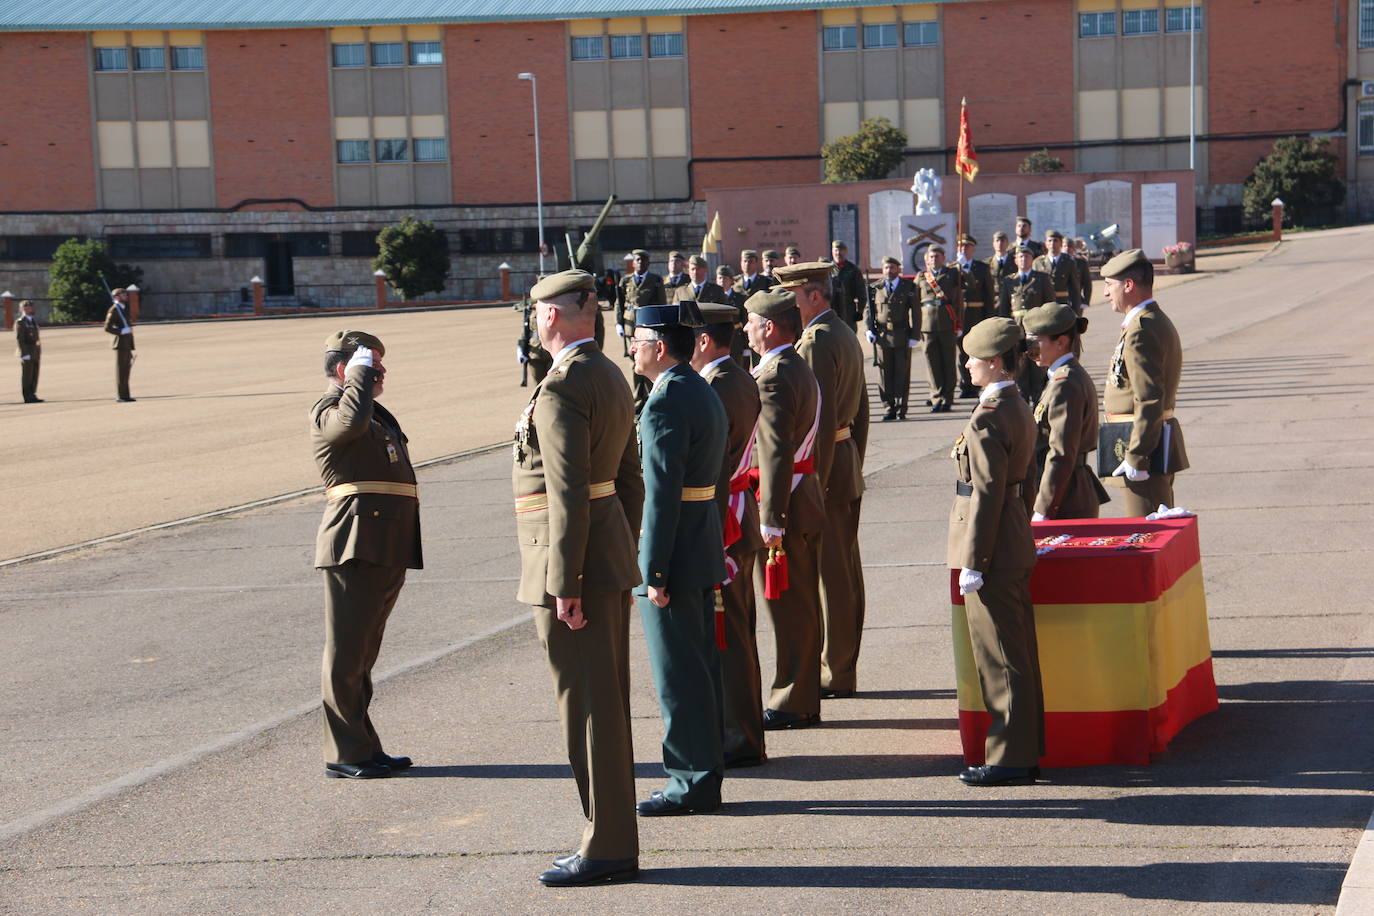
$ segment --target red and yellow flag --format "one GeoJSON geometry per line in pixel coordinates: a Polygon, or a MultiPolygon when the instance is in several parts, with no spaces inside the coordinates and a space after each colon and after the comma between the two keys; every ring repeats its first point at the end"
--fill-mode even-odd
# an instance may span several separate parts
{"type": "Polygon", "coordinates": [[[972,142],[968,118],[966,97],[961,102],[960,130],[956,156],[956,172],[969,182],[974,181],[979,171],[978,158],[972,142]]]}

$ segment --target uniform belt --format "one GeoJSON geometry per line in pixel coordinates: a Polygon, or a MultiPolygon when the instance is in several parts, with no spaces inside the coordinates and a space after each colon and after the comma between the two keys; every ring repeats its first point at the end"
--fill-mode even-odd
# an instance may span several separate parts
{"type": "MultiPolygon", "coordinates": [[[[515,512],[520,514],[547,509],[549,505],[547,493],[537,493],[526,496],[515,498],[515,512]]],[[[616,489],[614,480],[590,484],[589,490],[589,499],[594,500],[604,498],[615,494],[616,489]]]]}
{"type": "Polygon", "coordinates": [[[364,494],[389,495],[418,499],[417,485],[409,483],[378,481],[358,481],[346,483],[336,484],[325,489],[326,500],[338,500],[351,495],[364,494]]]}
{"type": "Polygon", "coordinates": [[[850,440],[852,436],[852,432],[850,424],[846,424],[836,429],[834,442],[839,443],[845,441],[850,440]]]}
{"type": "MultiPolygon", "coordinates": [[[[1136,418],[1134,413],[1118,413],[1106,412],[1106,420],[1109,422],[1119,422],[1132,421],[1136,418]]],[[[1167,409],[1162,412],[1162,419],[1166,420],[1174,418],[1174,409],[1167,409]]]]}
{"type": "Polygon", "coordinates": [[[706,485],[708,486],[690,487],[683,487],[681,500],[684,502],[703,502],[715,500],[716,494],[716,485],[706,485]]]}
{"type": "MultiPolygon", "coordinates": [[[[972,484],[961,481],[956,481],[955,488],[957,496],[972,497],[974,490],[972,484]]],[[[1018,482],[1007,487],[1007,493],[1013,496],[1020,497],[1022,490],[1022,484],[1018,482]]]]}

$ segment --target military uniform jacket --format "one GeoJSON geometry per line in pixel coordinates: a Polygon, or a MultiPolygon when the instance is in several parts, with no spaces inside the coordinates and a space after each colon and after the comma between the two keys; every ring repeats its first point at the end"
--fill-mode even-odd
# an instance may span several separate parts
{"type": "Polygon", "coordinates": [[[1079,468],[1086,466],[1087,456],[1098,447],[1098,426],[1097,389],[1086,371],[1075,357],[1050,373],[1046,386],[1037,403],[1035,414],[1040,439],[1047,451],[1033,510],[1049,518],[1084,517],[1083,507],[1094,507],[1100,504],[1095,475],[1079,473],[1079,468]]]}
{"type": "MultiPolygon", "coordinates": [[[[395,418],[371,397],[378,370],[357,364],[347,370],[343,388],[335,388],[315,404],[310,413],[313,450],[324,486],[373,481],[415,485],[416,479],[408,454],[407,439],[395,418]]],[[[337,566],[355,560],[382,566],[419,569],[423,567],[418,499],[407,496],[361,493],[328,500],[317,535],[315,566],[321,568],[337,566]]]]}
{"type": "Polygon", "coordinates": [[[646,595],[648,585],[674,590],[711,588],[726,578],[722,534],[723,524],[715,492],[725,458],[729,424],[720,399],[689,365],[679,364],[665,371],[656,381],[640,414],[638,425],[644,485],[644,507],[639,543],[639,563],[643,584],[635,591],[646,595]],[[711,492],[710,499],[684,500],[684,488],[704,488],[711,492]]]}
{"type": "Polygon", "coordinates": [[[771,288],[775,285],[775,281],[767,275],[761,272],[754,275],[751,281],[742,274],[737,275],[735,289],[741,291],[745,300],[754,293],[771,288]]]}
{"type": "Polygon", "coordinates": [[[522,572],[516,600],[529,605],[553,607],[553,597],[582,597],[584,590],[621,591],[631,589],[641,581],[636,561],[636,538],[643,502],[643,486],[634,434],[634,409],[631,393],[622,373],[590,340],[576,345],[556,363],[536,389],[517,426],[512,477],[522,572]],[[592,485],[614,482],[614,495],[592,498],[592,485]]]}
{"type": "Polygon", "coordinates": [[[1024,281],[1018,272],[1003,280],[999,304],[999,314],[1003,317],[1016,317],[1025,311],[1055,300],[1053,285],[1048,275],[1036,270],[1032,269],[1024,281]]]}
{"type": "Polygon", "coordinates": [[[664,278],[664,285],[667,297],[671,300],[674,298],[673,292],[679,287],[691,284],[690,274],[685,272],[680,274],[670,275],[664,278]]]}
{"type": "Polygon", "coordinates": [[[132,326],[127,310],[117,303],[111,305],[107,313],[104,326],[104,331],[115,336],[112,342],[112,349],[120,349],[135,350],[133,332],[126,334],[122,333],[123,328],[132,326]]]}
{"type": "Polygon", "coordinates": [[[854,321],[864,314],[866,302],[866,285],[862,272],[854,262],[847,260],[843,264],[838,266],[832,279],[832,293],[831,306],[847,321],[854,321]]]}
{"type": "Polygon", "coordinates": [[[737,557],[752,553],[762,548],[763,544],[758,518],[758,504],[746,491],[731,499],[730,485],[737,469],[747,470],[760,410],[759,388],[752,377],[731,357],[717,363],[706,370],[703,376],[722,403],[728,421],[728,436],[726,454],[717,491],[718,508],[722,516],[738,507],[737,520],[741,530],[741,537],[727,549],[730,554],[737,557]]]}
{"type": "Polygon", "coordinates": [[[864,355],[856,335],[832,308],[816,317],[804,330],[796,345],[796,350],[812,369],[821,391],[821,424],[816,443],[816,468],[822,491],[828,500],[846,502],[858,499],[864,490],[862,468],[870,422],[864,366],[864,355]]]}
{"type": "Polygon", "coordinates": [[[616,320],[626,329],[627,336],[634,327],[634,309],[641,306],[666,304],[668,300],[663,277],[651,272],[646,272],[638,284],[632,271],[621,278],[618,300],[619,313],[616,320]]]}
{"type": "Polygon", "coordinates": [[[727,298],[722,287],[710,281],[703,282],[699,292],[696,286],[690,282],[673,288],[672,298],[673,302],[688,300],[700,302],[722,304],[727,303],[727,298]]]}
{"type": "Polygon", "coordinates": [[[914,284],[906,277],[899,277],[890,293],[886,280],[872,287],[868,311],[868,328],[876,335],[878,344],[887,348],[906,348],[913,334],[919,334],[921,317],[914,284]]]}
{"type": "Polygon", "coordinates": [[[755,377],[760,397],[760,411],[754,456],[759,473],[759,524],[800,533],[819,534],[824,524],[824,499],[817,473],[804,474],[794,489],[792,480],[795,457],[815,422],[820,395],[815,375],[802,357],[791,346],[759,366],[755,377]]]}
{"type": "Polygon", "coordinates": [[[1090,265],[1087,258],[1074,255],[1073,259],[1077,273],[1081,304],[1086,307],[1091,301],[1093,284],[1090,265]]]}
{"type": "Polygon", "coordinates": [[[27,356],[31,357],[36,356],[40,353],[41,345],[38,325],[35,318],[21,315],[14,323],[16,346],[16,355],[20,357],[27,356]]]}
{"type": "Polygon", "coordinates": [[[1039,257],[1033,262],[1032,268],[1046,274],[1050,277],[1056,297],[1060,302],[1068,304],[1076,308],[1080,306],[1081,300],[1076,259],[1066,253],[1062,253],[1055,259],[1046,254],[1039,257]]]}
{"type": "Polygon", "coordinates": [[[959,272],[946,265],[934,277],[934,285],[928,277],[929,270],[923,270],[916,276],[916,290],[921,303],[921,333],[954,333],[957,325],[962,325],[962,283],[959,272]]]}
{"type": "Polygon", "coordinates": [[[972,487],[970,496],[956,495],[950,514],[947,561],[950,568],[966,568],[982,572],[1032,568],[1037,556],[1029,522],[1033,464],[1036,430],[1031,412],[1014,385],[1006,385],[976,406],[952,453],[957,465],[958,480],[972,487]]]}
{"type": "Polygon", "coordinates": [[[1121,337],[1113,356],[1104,393],[1104,407],[1107,415],[1133,415],[1133,429],[1127,452],[1123,457],[1132,468],[1160,472],[1150,466],[1149,456],[1158,446],[1167,421],[1170,428],[1169,472],[1181,471],[1189,466],[1181,430],[1176,420],[1166,418],[1166,413],[1172,418],[1182,367],[1181,343],[1175,326],[1152,299],[1122,330],[1121,337]]]}
{"type": "Polygon", "coordinates": [[[1010,243],[1010,248],[1013,249],[1019,246],[1029,248],[1033,255],[1037,258],[1045,254],[1046,250],[1044,243],[1032,238],[1028,238],[1024,240],[1014,237],[1010,243]]]}
{"type": "Polygon", "coordinates": [[[991,317],[997,304],[997,288],[994,284],[991,269],[985,261],[974,260],[969,262],[967,269],[958,266],[963,282],[963,300],[965,310],[974,309],[983,309],[982,318],[991,317]]]}
{"type": "MultiPolygon", "coordinates": [[[[995,254],[984,261],[988,265],[994,305],[997,317],[1011,317],[1009,311],[1003,312],[1001,306],[1001,292],[1004,279],[1016,276],[1017,270],[1014,257],[1009,253],[1003,258],[999,258],[995,254]]],[[[988,317],[993,316],[990,312],[988,317]]]]}

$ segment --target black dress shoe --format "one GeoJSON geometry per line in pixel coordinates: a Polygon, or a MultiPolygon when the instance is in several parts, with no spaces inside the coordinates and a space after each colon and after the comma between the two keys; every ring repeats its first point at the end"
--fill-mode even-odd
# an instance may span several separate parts
{"type": "Polygon", "coordinates": [[[35,397],[31,398],[26,398],[24,402],[27,403],[43,403],[43,399],[35,397]]]}
{"type": "Polygon", "coordinates": [[[546,886],[576,886],[632,880],[639,874],[637,859],[613,860],[589,860],[575,854],[571,860],[560,866],[542,873],[539,877],[539,881],[546,886]]]}
{"type": "Polygon", "coordinates": [[[838,690],[825,688],[821,688],[820,695],[822,699],[851,698],[856,695],[856,689],[842,689],[838,690]]]}
{"type": "Polygon", "coordinates": [[[804,728],[820,723],[820,714],[802,714],[785,712],[769,708],[763,712],[763,730],[774,730],[804,728]]]}
{"type": "Polygon", "coordinates": [[[557,857],[552,862],[555,868],[563,868],[580,856],[578,852],[557,857]]]}
{"type": "Polygon", "coordinates": [[[117,398],[115,399],[117,403],[131,403],[137,400],[131,397],[129,398],[117,398]]]}
{"type": "Polygon", "coordinates": [[[326,777],[337,778],[366,779],[387,777],[392,773],[390,767],[369,761],[357,763],[325,763],[326,777]]]}
{"type": "Polygon", "coordinates": [[[374,764],[385,766],[394,771],[404,770],[412,766],[413,762],[411,758],[404,756],[391,756],[380,752],[372,756],[371,761],[374,764]]]}
{"type": "Polygon", "coordinates": [[[890,408],[883,414],[882,421],[885,422],[891,421],[897,418],[897,412],[896,408],[890,408]]]}
{"type": "Polygon", "coordinates": [[[968,767],[959,777],[964,784],[982,786],[1019,785],[1032,784],[1035,780],[1030,768],[989,765],[968,767]]]}
{"type": "Polygon", "coordinates": [[[766,753],[756,755],[726,755],[724,759],[724,769],[746,768],[759,766],[768,762],[768,757],[766,753]]]}
{"type": "Polygon", "coordinates": [[[671,816],[713,812],[721,806],[718,798],[713,804],[705,805],[692,805],[667,799],[661,792],[653,792],[648,800],[637,803],[636,810],[642,816],[671,816]]]}
{"type": "Polygon", "coordinates": [[[907,420],[907,410],[904,408],[898,412],[898,420],[907,420]]]}

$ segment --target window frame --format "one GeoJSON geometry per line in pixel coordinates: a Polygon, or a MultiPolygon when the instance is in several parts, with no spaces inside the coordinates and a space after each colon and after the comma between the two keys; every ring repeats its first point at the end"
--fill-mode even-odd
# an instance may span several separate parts
{"type": "Polygon", "coordinates": [[[1362,99],[1357,101],[1357,156],[1362,157],[1374,156],[1374,99],[1362,99]]]}
{"type": "Polygon", "coordinates": [[[598,61],[607,59],[606,35],[596,35],[594,36],[571,36],[570,56],[572,61],[598,61]],[[598,52],[595,56],[579,53],[579,48],[591,48],[594,41],[598,52]]]}
{"type": "Polygon", "coordinates": [[[139,46],[134,48],[133,60],[134,70],[141,72],[162,72],[168,69],[167,55],[165,46],[139,46]],[[144,66],[142,59],[145,53],[151,56],[156,55],[160,60],[160,64],[153,66],[144,66]]]}
{"type": "Polygon", "coordinates": [[[408,42],[406,58],[410,66],[440,66],[443,62],[443,51],[442,42],[437,40],[428,40],[424,41],[412,41],[408,42]],[[418,53],[430,53],[426,51],[417,52],[417,46],[433,46],[433,53],[437,54],[436,60],[422,62],[417,60],[418,53]]]}
{"type": "Polygon", "coordinates": [[[902,23],[902,41],[904,47],[937,47],[940,42],[940,22],[936,20],[919,20],[902,23]],[[923,35],[915,41],[909,41],[913,27],[923,33],[929,30],[933,35],[933,40],[926,41],[923,35]]]}
{"type": "Polygon", "coordinates": [[[685,56],[685,37],[683,32],[664,32],[662,33],[648,33],[648,46],[650,59],[666,59],[681,58],[685,56]],[[660,53],[655,50],[655,43],[672,44],[671,39],[675,39],[676,51],[670,50],[660,53]]]}
{"type": "Polygon", "coordinates": [[[171,70],[176,71],[201,71],[205,70],[204,61],[204,47],[197,45],[192,46],[171,46],[171,70]],[[195,52],[194,56],[198,60],[194,65],[180,65],[177,58],[183,52],[195,52]]]}
{"type": "Polygon", "coordinates": [[[94,70],[98,72],[127,72],[130,68],[130,56],[128,47],[99,47],[94,49],[96,53],[94,70]],[[122,65],[116,66],[103,66],[103,60],[106,55],[119,55],[122,59],[122,65]]]}
{"type": "Polygon", "coordinates": [[[822,26],[822,51],[850,51],[859,49],[858,25],[822,26]],[[832,44],[832,38],[839,40],[832,44]]]}
{"type": "Polygon", "coordinates": [[[1117,10],[1101,11],[1082,12],[1078,13],[1079,21],[1078,39],[1084,39],[1116,37],[1118,30],[1118,19],[1117,10]],[[1110,23],[1110,31],[1103,31],[1101,26],[1103,22],[1110,23]],[[1087,27],[1089,22],[1094,23],[1093,29],[1089,35],[1087,27]]]}
{"type": "Polygon", "coordinates": [[[350,69],[366,67],[368,60],[368,50],[365,43],[357,42],[350,42],[346,43],[334,43],[331,47],[331,64],[333,68],[344,69],[350,69]],[[351,54],[355,53],[358,57],[357,62],[340,61],[340,52],[346,49],[351,54]]]}
{"type": "Polygon", "coordinates": [[[370,65],[375,68],[385,68],[406,66],[406,50],[403,42],[396,41],[394,42],[370,42],[368,58],[370,65]],[[395,53],[396,57],[395,61],[379,62],[379,52],[385,49],[385,54],[395,53]]]}
{"type": "Polygon", "coordinates": [[[884,23],[864,23],[863,28],[863,46],[865,50],[879,50],[894,49],[900,47],[901,36],[898,30],[896,21],[884,23]],[[871,35],[875,40],[870,42],[871,35]]]}
{"type": "MultiPolygon", "coordinates": [[[[346,165],[372,163],[372,146],[370,141],[365,139],[335,139],[336,148],[335,152],[336,158],[336,163],[346,165]],[[365,156],[361,158],[344,158],[345,144],[360,144],[365,156]]],[[[349,149],[357,150],[358,146],[350,146],[349,149]]]]}
{"type": "Polygon", "coordinates": [[[1357,12],[1357,44],[1360,49],[1367,49],[1374,48],[1374,0],[1359,0],[1357,12]]]}
{"type": "Polygon", "coordinates": [[[628,60],[641,59],[645,58],[644,38],[643,33],[629,33],[625,34],[610,34],[610,60],[628,60]],[[628,53],[629,47],[625,48],[626,53],[617,53],[617,43],[624,45],[634,45],[635,53],[628,53]]]}
{"type": "Polygon", "coordinates": [[[150,260],[199,260],[208,259],[212,257],[211,235],[207,233],[128,233],[107,235],[104,240],[107,251],[117,260],[137,261],[150,260]],[[159,244],[168,246],[167,250],[158,250],[159,244]]]}
{"type": "Polygon", "coordinates": [[[1165,9],[1165,17],[1164,30],[1166,34],[1187,34],[1191,32],[1201,32],[1205,23],[1203,12],[1200,3],[1192,6],[1180,7],[1169,7],[1165,9]],[[1169,20],[1175,13],[1189,13],[1185,26],[1175,28],[1169,20]]]}
{"type": "Polygon", "coordinates": [[[1133,37],[1160,34],[1159,8],[1141,8],[1121,11],[1121,34],[1125,37],[1133,37]],[[1144,20],[1150,16],[1153,16],[1153,28],[1144,28],[1144,20]],[[1133,18],[1138,21],[1136,28],[1132,29],[1129,24],[1133,18]]]}
{"type": "Polygon", "coordinates": [[[448,161],[447,137],[428,137],[420,138],[412,138],[413,162],[444,162],[448,161]],[[421,154],[421,144],[437,144],[441,145],[442,156],[425,156],[421,154]]]}
{"type": "Polygon", "coordinates": [[[384,164],[407,163],[412,161],[409,138],[373,138],[373,146],[374,162],[378,164],[384,164]],[[400,144],[400,155],[384,157],[382,144],[400,144]]]}

